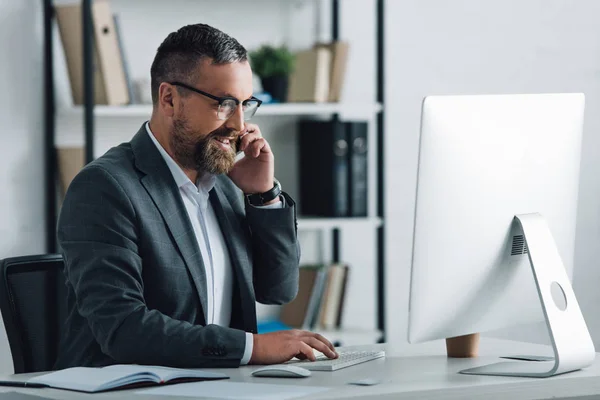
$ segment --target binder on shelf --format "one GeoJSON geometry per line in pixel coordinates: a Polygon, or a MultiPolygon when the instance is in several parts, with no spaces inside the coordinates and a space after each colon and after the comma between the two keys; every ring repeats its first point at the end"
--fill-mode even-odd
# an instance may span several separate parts
{"type": "MultiPolygon", "coordinates": [[[[94,63],[94,98],[96,104],[117,105],[124,105],[129,103],[127,84],[113,18],[108,0],[95,0],[92,5],[92,15],[94,35],[94,50],[93,55],[94,63]]],[[[83,49],[82,26],[82,8],[80,3],[55,5],[55,14],[64,51],[74,105],[80,105],[84,102],[83,79],[83,49]]]]}
{"type": "Polygon", "coordinates": [[[57,157],[60,180],[60,186],[62,190],[62,196],[64,196],[71,182],[83,167],[85,163],[84,158],[84,147],[64,147],[57,149],[57,157]]]}
{"type": "Polygon", "coordinates": [[[325,283],[327,270],[325,265],[321,264],[305,265],[300,268],[299,273],[299,288],[296,298],[291,302],[283,306],[281,311],[280,318],[281,322],[291,327],[308,329],[312,326],[317,312],[318,311],[322,293],[325,283]]]}
{"type": "Polygon", "coordinates": [[[346,278],[348,271],[348,266],[343,264],[332,264],[328,270],[327,283],[324,291],[319,314],[319,327],[325,329],[334,329],[340,325],[341,319],[342,306],[344,299],[345,286],[347,281],[346,278]]]}
{"type": "Polygon", "coordinates": [[[305,316],[302,325],[302,329],[311,329],[318,324],[319,311],[324,298],[324,290],[327,283],[329,266],[323,265],[318,271],[314,286],[310,298],[305,316]]]}
{"type": "Polygon", "coordinates": [[[330,82],[331,56],[331,51],[327,48],[316,46],[310,49],[295,53],[295,65],[294,70],[289,79],[289,84],[287,102],[311,102],[316,103],[327,102],[329,98],[330,82]]]}
{"type": "Polygon", "coordinates": [[[293,328],[310,329],[320,328],[333,329],[340,326],[349,270],[348,266],[344,264],[334,264],[330,265],[320,264],[301,266],[299,273],[299,290],[295,299],[281,308],[280,321],[284,326],[293,328]]]}
{"type": "Polygon", "coordinates": [[[329,43],[321,43],[317,44],[317,47],[327,48],[331,53],[330,72],[329,87],[328,102],[336,103],[340,101],[344,83],[349,49],[349,43],[344,41],[336,41],[329,43]]]}
{"type": "Polygon", "coordinates": [[[301,216],[342,217],[348,216],[349,210],[348,194],[349,190],[348,133],[345,124],[339,121],[324,121],[302,120],[299,124],[298,140],[299,146],[299,178],[300,186],[298,204],[301,216]]]}
{"type": "Polygon", "coordinates": [[[335,325],[336,328],[340,328],[342,324],[343,313],[346,300],[347,288],[348,287],[350,270],[349,266],[345,264],[341,287],[341,291],[339,295],[340,296],[338,306],[337,317],[335,325]]]}
{"type": "Polygon", "coordinates": [[[133,83],[129,69],[129,65],[127,59],[127,55],[125,54],[122,37],[122,31],[121,27],[120,18],[117,14],[113,14],[113,21],[115,28],[115,34],[117,38],[118,44],[119,49],[122,62],[122,66],[127,87],[128,99],[129,99],[128,104],[135,104],[134,97],[135,97],[134,92],[133,83]]]}
{"type": "MultiPolygon", "coordinates": [[[[73,102],[76,106],[84,103],[83,82],[83,64],[82,15],[81,4],[69,4],[67,5],[55,5],[54,9],[59,32],[64,52],[71,89],[73,102]]],[[[95,93],[94,102],[97,104],[107,104],[106,95],[103,85],[103,81],[100,72],[97,67],[98,60],[96,52],[94,52],[94,83],[95,93]]]]}
{"type": "Polygon", "coordinates": [[[104,87],[106,91],[107,100],[110,105],[124,105],[129,103],[129,99],[126,78],[123,66],[123,61],[121,57],[121,53],[109,1],[107,0],[94,0],[92,9],[95,38],[95,44],[99,57],[99,64],[104,83],[104,87]]]}
{"type": "Polygon", "coordinates": [[[349,198],[350,217],[366,217],[368,213],[368,160],[367,156],[368,146],[367,136],[368,126],[367,122],[360,122],[347,122],[350,158],[349,189],[350,193],[349,198]]]}

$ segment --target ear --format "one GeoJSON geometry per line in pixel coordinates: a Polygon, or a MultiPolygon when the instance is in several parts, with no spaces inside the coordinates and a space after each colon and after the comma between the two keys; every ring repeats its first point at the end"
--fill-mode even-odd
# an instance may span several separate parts
{"type": "Polygon", "coordinates": [[[168,83],[162,82],[159,87],[158,93],[158,97],[159,109],[162,110],[163,114],[168,117],[173,117],[175,113],[175,104],[178,98],[178,93],[176,93],[176,88],[168,83]]]}

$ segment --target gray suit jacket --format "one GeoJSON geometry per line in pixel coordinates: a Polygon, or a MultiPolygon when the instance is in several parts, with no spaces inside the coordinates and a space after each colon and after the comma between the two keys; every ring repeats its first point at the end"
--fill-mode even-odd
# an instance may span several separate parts
{"type": "Polygon", "coordinates": [[[77,366],[100,366],[117,363],[152,364],[179,367],[234,367],[239,365],[245,349],[245,332],[256,332],[256,303],[279,304],[291,301],[297,293],[299,253],[295,204],[286,194],[286,207],[281,209],[262,209],[246,204],[240,190],[225,176],[219,176],[210,197],[227,245],[235,277],[231,324],[227,327],[206,324],[205,313],[207,302],[205,270],[193,228],[170,170],[143,126],[130,142],[119,145],[85,167],[70,184],[61,210],[58,225],[58,239],[64,258],[69,312],[65,334],[61,341],[56,369],[77,366]]]}

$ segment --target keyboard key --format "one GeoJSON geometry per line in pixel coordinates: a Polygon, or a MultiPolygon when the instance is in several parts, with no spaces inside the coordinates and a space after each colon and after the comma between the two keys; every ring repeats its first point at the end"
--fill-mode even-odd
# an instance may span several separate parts
{"type": "Polygon", "coordinates": [[[334,371],[354,365],[373,360],[384,357],[386,353],[383,351],[348,351],[344,352],[340,352],[338,359],[330,359],[321,353],[319,352],[315,352],[315,356],[317,357],[317,361],[301,360],[292,360],[287,363],[293,363],[309,370],[318,371],[334,371]]]}

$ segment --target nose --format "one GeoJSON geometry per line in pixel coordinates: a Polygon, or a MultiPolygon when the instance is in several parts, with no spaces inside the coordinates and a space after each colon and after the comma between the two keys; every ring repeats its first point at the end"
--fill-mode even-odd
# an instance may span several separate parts
{"type": "Polygon", "coordinates": [[[242,132],[245,126],[243,109],[241,103],[235,110],[233,114],[229,118],[226,123],[226,127],[227,127],[238,132],[242,132]]]}

